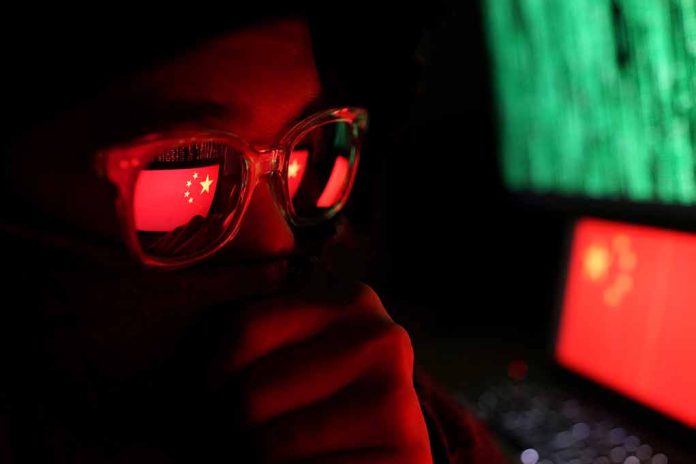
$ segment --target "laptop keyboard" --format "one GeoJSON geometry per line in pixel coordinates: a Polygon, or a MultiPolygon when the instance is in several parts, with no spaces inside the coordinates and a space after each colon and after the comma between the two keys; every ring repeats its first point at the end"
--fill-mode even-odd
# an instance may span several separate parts
{"type": "Polygon", "coordinates": [[[648,432],[637,427],[631,427],[602,408],[560,389],[554,389],[549,386],[511,380],[491,386],[475,397],[472,405],[470,396],[467,402],[506,441],[519,451],[518,462],[529,464],[696,464],[696,456],[672,448],[648,436],[648,432]]]}

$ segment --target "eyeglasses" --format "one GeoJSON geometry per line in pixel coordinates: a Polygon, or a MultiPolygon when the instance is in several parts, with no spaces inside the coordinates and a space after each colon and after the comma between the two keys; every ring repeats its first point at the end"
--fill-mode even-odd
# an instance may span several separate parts
{"type": "Polygon", "coordinates": [[[97,156],[99,168],[118,189],[117,207],[126,241],[135,255],[146,265],[168,268],[183,267],[212,256],[234,238],[239,229],[255,188],[263,177],[270,183],[276,203],[288,221],[295,226],[311,225],[329,219],[342,209],[349,196],[357,169],[362,141],[367,125],[367,112],[362,108],[344,107],[320,112],[302,120],[270,146],[264,147],[253,146],[235,134],[217,131],[189,131],[154,134],[131,143],[104,150],[97,156]]]}

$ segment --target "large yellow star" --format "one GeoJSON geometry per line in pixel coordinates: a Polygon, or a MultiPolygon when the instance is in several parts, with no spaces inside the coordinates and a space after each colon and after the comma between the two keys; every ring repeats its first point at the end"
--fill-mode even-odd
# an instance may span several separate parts
{"type": "Polygon", "coordinates": [[[586,275],[592,280],[595,281],[599,280],[605,277],[609,268],[611,259],[608,248],[601,245],[593,244],[586,249],[583,259],[584,270],[586,275]]]}
{"type": "Polygon", "coordinates": [[[301,168],[301,165],[296,161],[298,160],[293,160],[293,161],[288,167],[288,178],[292,178],[296,177],[298,173],[301,168]]]}
{"type": "Polygon", "coordinates": [[[201,194],[205,192],[206,192],[210,193],[209,189],[210,185],[214,182],[210,179],[208,175],[206,175],[206,179],[203,181],[199,182],[202,187],[201,194]]]}

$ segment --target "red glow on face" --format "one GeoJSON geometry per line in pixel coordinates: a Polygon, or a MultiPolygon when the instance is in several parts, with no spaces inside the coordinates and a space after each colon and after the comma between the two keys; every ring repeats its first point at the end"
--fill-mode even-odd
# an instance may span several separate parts
{"type": "Polygon", "coordinates": [[[178,169],[143,170],[137,179],[134,196],[134,216],[136,229],[140,231],[157,232],[168,232],[188,223],[194,216],[201,216],[206,217],[212,204],[217,185],[219,165],[203,167],[178,169]]]}
{"type": "Polygon", "coordinates": [[[693,279],[696,274],[696,235],[594,220],[582,220],[576,228],[556,354],[560,363],[654,408],[692,427],[696,427],[696,337],[696,286],[693,279]]]}
{"type": "Polygon", "coordinates": [[[334,206],[340,199],[348,179],[349,163],[347,158],[340,156],[336,158],[336,160],[327,184],[317,202],[317,207],[322,208],[328,208],[334,206]]]}
{"type": "Polygon", "coordinates": [[[300,185],[305,174],[306,166],[309,153],[308,150],[293,150],[290,156],[288,167],[288,186],[290,198],[293,199],[300,185]]]}

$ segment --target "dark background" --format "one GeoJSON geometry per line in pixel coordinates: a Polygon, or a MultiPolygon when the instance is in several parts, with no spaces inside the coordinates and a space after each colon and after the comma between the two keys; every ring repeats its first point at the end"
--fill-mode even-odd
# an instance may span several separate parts
{"type": "Polygon", "coordinates": [[[468,339],[472,337],[516,341],[542,347],[546,343],[561,263],[567,213],[525,206],[504,191],[498,171],[495,105],[479,2],[443,2],[421,12],[356,19],[362,26],[341,40],[317,41],[319,64],[330,90],[332,82],[341,82],[344,94],[371,110],[370,132],[352,204],[347,214],[354,223],[370,224],[374,254],[366,280],[376,287],[393,316],[410,330],[416,345],[435,339],[468,339]],[[351,49],[359,58],[352,62],[333,62],[338,48],[345,57],[351,49]]]}
{"type": "Polygon", "coordinates": [[[562,288],[569,230],[576,218],[588,216],[694,231],[696,224],[693,208],[512,193],[503,186],[499,168],[496,106],[481,1],[467,2],[430,2],[418,9],[393,11],[374,16],[359,10],[314,21],[318,62],[326,88],[346,103],[361,104],[371,109],[370,133],[348,216],[353,223],[366,225],[373,240],[366,281],[376,287],[393,316],[410,330],[416,348],[433,349],[435,358],[446,355],[447,346],[456,345],[470,351],[485,345],[498,354],[523,349],[542,355],[550,346],[562,288]]]}
{"type": "MultiPolygon", "coordinates": [[[[500,175],[496,105],[480,1],[433,3],[429,11],[401,18],[362,18],[360,33],[343,39],[345,50],[363,50],[357,67],[351,62],[339,71],[320,59],[332,55],[320,47],[317,52],[327,83],[341,82],[348,86],[349,100],[370,108],[370,132],[355,190],[346,216],[369,231],[372,240],[365,281],[374,286],[394,319],[407,328],[412,339],[417,363],[462,402],[474,408],[481,392],[507,378],[567,386],[581,398],[599,399],[647,428],[646,438],[660,431],[664,439],[692,443],[690,432],[629,400],[560,369],[552,361],[552,346],[561,303],[570,232],[576,219],[587,216],[696,232],[695,208],[514,193],[505,189],[500,175]]],[[[509,455],[518,458],[513,448],[509,455]]]]}

